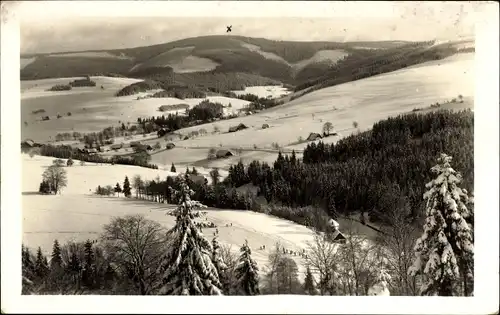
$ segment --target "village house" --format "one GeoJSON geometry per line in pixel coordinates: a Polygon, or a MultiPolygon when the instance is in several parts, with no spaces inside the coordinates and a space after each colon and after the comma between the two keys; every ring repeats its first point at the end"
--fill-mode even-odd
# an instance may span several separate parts
{"type": "Polygon", "coordinates": [[[245,129],[249,128],[248,127],[242,123],[238,124],[240,125],[230,127],[228,132],[235,132],[245,129]]]}
{"type": "Polygon", "coordinates": [[[322,139],[322,136],[320,134],[316,133],[309,133],[311,134],[307,137],[307,141],[314,141],[320,139],[322,139]]]}
{"type": "Polygon", "coordinates": [[[216,152],[216,157],[219,158],[225,158],[230,157],[236,155],[229,150],[225,149],[221,149],[216,152]]]}
{"type": "Polygon", "coordinates": [[[41,144],[37,143],[30,139],[28,139],[22,142],[21,143],[21,151],[23,152],[27,152],[33,148],[39,147],[43,146],[41,144]]]}
{"type": "Polygon", "coordinates": [[[110,147],[110,149],[114,150],[118,150],[122,148],[123,147],[123,143],[119,143],[121,144],[112,144],[110,147]]]}

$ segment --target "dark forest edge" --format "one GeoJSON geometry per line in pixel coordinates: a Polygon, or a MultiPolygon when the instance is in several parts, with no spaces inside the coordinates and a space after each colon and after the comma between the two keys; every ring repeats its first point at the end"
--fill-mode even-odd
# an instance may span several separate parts
{"type": "MultiPolygon", "coordinates": [[[[66,57],[62,58],[38,56],[36,60],[21,70],[22,80],[62,77],[68,77],[114,73],[113,75],[155,81],[163,85],[182,86],[189,87],[187,94],[212,93],[222,93],[234,90],[242,90],[248,86],[278,85],[284,84],[292,88],[298,93],[295,98],[318,89],[397,70],[428,61],[439,60],[458,53],[473,52],[475,48],[459,49],[452,43],[432,46],[433,42],[418,42],[387,46],[381,49],[356,49],[355,44],[319,42],[303,43],[278,42],[248,38],[239,38],[240,41],[259,46],[264,51],[276,54],[289,62],[293,63],[310,58],[319,50],[330,49],[340,49],[350,54],[327,70],[318,64],[309,64],[294,76],[290,65],[268,59],[256,53],[241,47],[240,43],[223,38],[211,37],[212,42],[202,42],[195,37],[178,42],[197,46],[192,53],[196,56],[209,59],[220,64],[213,70],[204,72],[182,73],[175,73],[171,67],[148,66],[135,68],[134,65],[144,63],[168,50],[175,47],[174,42],[162,45],[119,51],[115,53],[131,54],[131,59],[109,59],[66,57]],[[50,62],[51,67],[46,67],[46,62],[50,62]]],[[[122,91],[120,95],[130,95],[144,90],[144,87],[133,86],[122,91]]],[[[181,96],[187,92],[180,88],[177,94],[181,96]]],[[[175,95],[176,91],[172,91],[164,95],[175,95]]]]}
{"type": "MultiPolygon", "coordinates": [[[[416,239],[414,226],[397,212],[401,204],[394,205],[386,215],[392,219],[393,226],[378,239],[367,244],[367,238],[348,232],[344,242],[334,245],[331,237],[337,230],[336,226],[320,234],[317,228],[314,241],[300,251],[287,249],[278,243],[268,256],[268,269],[263,278],[258,275],[259,266],[251,257],[252,252],[247,241],[240,249],[241,254],[238,260],[231,252],[231,248],[222,248],[217,239],[218,230],[215,225],[194,222],[205,215],[207,211],[193,211],[207,206],[190,198],[195,194],[189,187],[189,174],[172,179],[179,189],[168,187],[169,198],[178,204],[177,210],[165,213],[176,217],[175,226],[167,231],[157,222],[146,219],[142,215],[115,217],[104,228],[98,239],[81,243],[71,242],[62,247],[54,240],[50,263],[39,246],[36,257],[23,244],[22,255],[23,294],[117,294],[150,295],[250,295],[269,294],[376,295],[381,287],[385,296],[389,286],[394,295],[471,296],[474,290],[473,283],[473,241],[473,196],[459,186],[462,176],[451,168],[452,157],[441,153],[437,163],[431,170],[436,178],[426,183],[427,217],[422,236],[416,239]],[[291,256],[300,256],[307,261],[304,284],[298,280],[298,266],[291,256]],[[454,258],[451,262],[442,262],[441,254],[429,256],[441,247],[446,245],[454,258]],[[202,232],[202,228],[216,228],[212,242],[208,241],[202,232]],[[315,282],[311,269],[320,277],[315,282]],[[186,265],[195,275],[185,273],[186,265]],[[451,227],[445,236],[444,231],[447,226],[451,227]],[[434,267],[423,268],[423,263],[434,267]],[[443,268],[451,271],[443,274],[443,268]],[[338,246],[334,252],[332,246],[338,246]]],[[[115,191],[131,197],[131,184],[126,176],[122,187],[117,183],[115,191]]],[[[52,168],[59,169],[62,165],[55,160],[52,168]]],[[[100,185],[95,193],[102,194],[100,185]]]]}
{"type": "MultiPolygon", "coordinates": [[[[397,204],[406,217],[413,222],[419,222],[425,206],[422,196],[425,185],[431,177],[429,170],[440,153],[445,152],[454,157],[454,165],[462,171],[464,188],[472,193],[474,178],[474,148],[473,144],[474,116],[471,110],[458,111],[439,110],[431,113],[411,113],[389,118],[374,124],[373,129],[365,132],[353,134],[340,140],[335,144],[314,143],[308,144],[304,151],[302,161],[295,157],[295,153],[284,155],[280,153],[272,165],[255,160],[246,166],[242,163],[230,166],[228,177],[221,181],[216,168],[210,174],[213,185],[192,181],[190,185],[195,193],[194,197],[208,206],[229,209],[249,209],[270,214],[308,226],[319,216],[312,208],[324,209],[323,217],[350,216],[356,214],[367,214],[371,222],[388,223],[384,214],[397,204]],[[240,192],[237,188],[249,184],[258,187],[257,194],[240,192]],[[265,199],[271,206],[263,208],[258,200],[265,199]]],[[[175,187],[173,178],[165,180],[151,181],[137,187],[138,191],[144,190],[145,199],[162,202],[171,201],[167,195],[168,187],[175,187]]],[[[82,158],[100,162],[101,158],[95,155],[81,157],[68,147],[43,146],[41,152],[45,155],[63,158],[82,158]]],[[[148,165],[145,161],[147,153],[143,153],[136,158],[142,167],[148,165]]],[[[115,157],[114,163],[129,163],[132,159],[128,158],[123,162],[120,157],[115,157]]]]}

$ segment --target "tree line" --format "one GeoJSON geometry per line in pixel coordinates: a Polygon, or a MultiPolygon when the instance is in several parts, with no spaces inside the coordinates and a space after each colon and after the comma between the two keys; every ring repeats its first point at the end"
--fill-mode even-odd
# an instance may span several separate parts
{"type": "Polygon", "coordinates": [[[134,165],[154,169],[158,169],[158,165],[150,163],[151,157],[146,151],[142,150],[135,152],[130,156],[113,156],[109,158],[104,157],[97,154],[92,154],[84,153],[79,150],[68,145],[55,146],[48,144],[44,144],[39,147],[31,150],[30,155],[38,154],[42,156],[54,157],[60,159],[74,159],[86,162],[104,164],[109,164],[134,165]]]}
{"type": "Polygon", "coordinates": [[[375,55],[372,53],[365,57],[361,57],[356,53],[347,56],[342,62],[338,63],[320,77],[298,84],[295,88],[295,92],[305,90],[302,95],[319,89],[365,78],[380,74],[397,70],[428,61],[439,60],[458,53],[458,49],[451,44],[447,45],[443,45],[427,48],[432,42],[421,42],[408,44],[400,47],[383,50],[375,55]]]}
{"type": "Polygon", "coordinates": [[[423,114],[415,114],[401,115],[378,122],[374,125],[373,130],[349,136],[340,140],[336,144],[312,143],[305,148],[302,161],[297,158],[294,152],[289,156],[279,153],[277,160],[271,165],[255,160],[245,167],[241,162],[230,167],[225,183],[228,187],[237,187],[251,183],[259,188],[259,195],[265,197],[269,203],[277,203],[294,208],[312,205],[319,206],[326,210],[330,216],[347,215],[360,211],[367,212],[373,221],[383,221],[383,213],[399,202],[407,203],[412,210],[411,216],[417,219],[423,212],[426,203],[422,200],[423,190],[431,175],[428,171],[439,154],[444,151],[453,156],[456,166],[462,170],[465,188],[469,191],[473,190],[474,175],[473,124],[474,115],[470,110],[460,112],[440,111],[423,114]]]}
{"type": "MultiPolygon", "coordinates": [[[[427,190],[423,197],[428,201],[425,213],[426,221],[421,235],[415,242],[413,225],[399,213],[401,204],[394,205],[392,226],[377,241],[369,240],[349,227],[344,227],[346,242],[342,244],[332,243],[329,232],[316,231],[313,242],[300,251],[288,249],[278,243],[269,254],[266,272],[259,276],[259,267],[253,258],[248,241],[241,247],[239,259],[233,255],[230,248],[223,248],[217,238],[218,230],[210,243],[195,220],[202,216],[195,210],[207,207],[192,198],[194,193],[183,176],[178,176],[179,190],[172,190],[179,207],[172,213],[176,216],[175,225],[167,231],[158,223],[139,215],[114,218],[106,225],[98,240],[77,243],[71,242],[62,247],[54,240],[50,262],[39,247],[35,256],[23,244],[22,253],[22,266],[23,294],[106,294],[161,295],[253,295],[264,294],[355,295],[395,295],[473,296],[474,263],[473,198],[461,187],[462,175],[451,167],[452,157],[442,153],[431,170],[435,177],[426,184],[427,190]],[[307,268],[303,285],[298,278],[298,267],[291,255],[305,258],[307,268]]],[[[123,189],[130,195],[130,184],[126,177],[123,189]]],[[[260,245],[259,250],[265,249],[265,245],[260,245]]]]}

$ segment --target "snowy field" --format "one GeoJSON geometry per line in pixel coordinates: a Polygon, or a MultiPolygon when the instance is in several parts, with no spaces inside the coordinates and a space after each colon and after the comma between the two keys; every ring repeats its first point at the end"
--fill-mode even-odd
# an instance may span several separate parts
{"type": "MultiPolygon", "coordinates": [[[[418,107],[425,108],[436,102],[444,103],[461,94],[464,98],[464,103],[445,104],[441,108],[473,108],[474,90],[474,54],[467,53],[456,55],[438,62],[432,62],[382,75],[319,90],[311,93],[287,103],[253,115],[177,130],[178,133],[185,134],[202,128],[208,131],[207,135],[180,141],[175,146],[190,148],[206,148],[205,156],[209,147],[241,148],[249,150],[233,158],[207,162],[208,166],[227,167],[241,159],[250,161],[256,158],[273,162],[278,152],[264,152],[273,150],[271,144],[275,142],[288,151],[292,149],[303,150],[307,143],[295,144],[301,136],[305,140],[311,132],[321,133],[324,122],[330,121],[339,135],[326,138],[324,142],[335,142],[342,137],[358,131],[352,126],[355,120],[358,124],[358,130],[363,131],[371,128],[374,123],[387,117],[409,112],[418,107]],[[233,133],[227,133],[229,127],[239,124],[243,123],[250,128],[233,133]],[[221,133],[212,134],[213,126],[219,126],[221,133]],[[262,129],[262,124],[268,124],[270,128],[262,129]],[[255,148],[259,149],[255,152],[248,152],[255,148]]],[[[153,156],[153,161],[160,161],[167,158],[170,153],[166,151],[153,156]]]]}
{"type": "Polygon", "coordinates": [[[160,54],[139,65],[134,66],[131,70],[139,69],[145,67],[171,67],[175,73],[182,73],[201,72],[210,71],[216,68],[219,64],[211,59],[190,55],[195,48],[195,46],[188,46],[186,47],[176,47],[160,54]]]}
{"type": "Polygon", "coordinates": [[[238,95],[252,94],[257,96],[261,98],[278,98],[291,93],[288,89],[281,86],[255,86],[251,87],[246,87],[245,90],[239,90],[231,91],[238,95]]]}
{"type": "MultiPolygon", "coordinates": [[[[75,88],[69,91],[45,91],[57,84],[67,84],[76,78],[61,78],[25,81],[21,81],[21,135],[22,139],[28,138],[42,142],[59,133],[76,131],[81,132],[96,132],[112,125],[116,126],[123,122],[136,122],[138,117],[148,117],[162,115],[168,115],[169,112],[161,112],[157,109],[162,105],[187,104],[192,107],[204,100],[200,98],[183,100],[175,98],[148,98],[138,99],[154,93],[155,91],[120,97],[114,97],[115,93],[127,85],[140,81],[136,79],[107,77],[91,77],[96,83],[96,87],[83,87],[75,88]],[[33,114],[32,112],[39,109],[44,109],[46,113],[33,114]],[[50,116],[50,121],[41,121],[41,116],[50,116]],[[63,115],[60,119],[55,118],[58,114],[63,115]],[[67,116],[67,112],[71,112],[71,116],[67,116]],[[24,122],[29,124],[25,127],[24,122]]],[[[208,96],[208,100],[221,103],[225,106],[232,105],[225,109],[226,114],[235,113],[251,102],[220,96],[208,96]]]]}
{"type": "MultiPolygon", "coordinates": [[[[22,161],[23,175],[22,179],[23,241],[27,246],[34,248],[41,246],[45,253],[50,253],[54,239],[64,242],[71,240],[82,241],[89,239],[96,239],[102,228],[112,217],[130,214],[143,214],[148,218],[159,222],[168,228],[175,224],[175,218],[166,214],[166,210],[171,210],[176,206],[118,197],[102,197],[90,195],[89,189],[93,190],[99,185],[114,185],[117,181],[122,185],[125,174],[131,178],[138,173],[145,179],[153,179],[157,176],[163,178],[173,173],[160,170],[154,170],[132,166],[114,165],[97,165],[89,163],[82,167],[76,160],[74,166],[65,168],[68,174],[68,186],[63,190],[61,195],[35,195],[44,169],[52,163],[52,158],[36,156],[32,158],[23,154],[22,161]]],[[[220,243],[232,246],[235,253],[247,239],[253,251],[253,255],[263,272],[269,253],[277,242],[291,250],[299,250],[307,247],[307,242],[313,241],[313,232],[307,228],[289,221],[250,211],[208,209],[207,219],[218,225],[220,243]],[[261,245],[266,245],[266,250],[258,250],[261,245]]],[[[210,241],[213,236],[214,229],[205,228],[203,232],[210,241]]],[[[303,269],[302,260],[299,256],[292,256],[303,269]]]]}

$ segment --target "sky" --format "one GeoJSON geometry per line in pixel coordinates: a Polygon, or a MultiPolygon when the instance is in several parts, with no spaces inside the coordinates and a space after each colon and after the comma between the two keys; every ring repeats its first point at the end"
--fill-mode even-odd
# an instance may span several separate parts
{"type": "Polygon", "coordinates": [[[21,54],[124,48],[158,44],[189,37],[226,34],[226,25],[233,25],[231,34],[280,40],[315,41],[356,41],[401,40],[416,41],[438,39],[452,39],[474,36],[474,21],[480,8],[478,4],[463,2],[337,2],[321,1],[317,2],[247,1],[108,1],[21,1],[11,7],[20,23],[21,54]]]}

